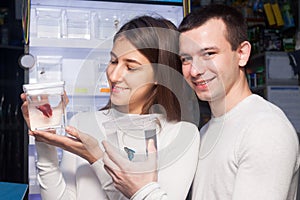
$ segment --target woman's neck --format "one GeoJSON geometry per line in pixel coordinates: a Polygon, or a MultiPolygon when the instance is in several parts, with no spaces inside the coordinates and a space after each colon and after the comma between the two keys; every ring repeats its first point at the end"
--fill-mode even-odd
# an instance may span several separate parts
{"type": "Polygon", "coordinates": [[[123,106],[113,105],[112,107],[118,111],[122,113],[133,114],[140,114],[142,113],[142,109],[140,108],[136,108],[138,107],[133,108],[128,105],[127,106],[123,106]]]}

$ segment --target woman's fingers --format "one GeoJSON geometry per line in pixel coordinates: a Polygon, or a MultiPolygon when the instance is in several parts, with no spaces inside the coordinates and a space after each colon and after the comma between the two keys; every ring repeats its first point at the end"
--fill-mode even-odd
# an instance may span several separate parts
{"type": "Polygon", "coordinates": [[[98,140],[89,134],[84,133],[75,128],[71,126],[67,126],[65,129],[68,134],[73,137],[78,141],[81,142],[82,146],[82,147],[89,153],[85,155],[89,156],[87,158],[90,163],[92,163],[99,159],[103,157],[103,152],[99,146],[98,140]]]}
{"type": "Polygon", "coordinates": [[[24,93],[23,92],[20,96],[20,97],[22,101],[26,101],[26,94],[24,93]]]}
{"type": "Polygon", "coordinates": [[[116,168],[121,168],[125,170],[126,170],[126,167],[130,161],[126,158],[124,158],[121,154],[120,156],[119,150],[112,145],[108,142],[106,141],[102,141],[102,143],[106,152],[106,154],[110,161],[116,165],[118,167],[116,168]]]}
{"type": "Polygon", "coordinates": [[[22,93],[20,96],[23,102],[22,106],[21,104],[21,109],[23,117],[26,123],[30,130],[30,122],[29,117],[28,106],[28,102],[26,101],[26,97],[25,93],[22,93]]]}
{"type": "Polygon", "coordinates": [[[104,164],[108,166],[111,169],[119,171],[121,170],[121,167],[124,160],[121,159],[125,159],[119,155],[117,154],[119,153],[115,152],[117,150],[112,149],[112,146],[106,142],[103,143],[105,144],[103,144],[106,151],[105,153],[104,151],[103,160],[104,164]]]}
{"type": "Polygon", "coordinates": [[[66,132],[70,135],[78,139],[80,139],[79,136],[79,132],[77,128],[76,130],[76,128],[71,126],[67,126],[65,129],[66,132]]]}
{"type": "Polygon", "coordinates": [[[156,151],[155,143],[153,139],[150,139],[148,142],[148,147],[147,145],[148,153],[156,153],[157,149],[156,151]]]}
{"type": "Polygon", "coordinates": [[[64,101],[65,106],[67,106],[68,102],[69,104],[69,99],[66,93],[66,91],[64,91],[63,99],[64,101]]]}

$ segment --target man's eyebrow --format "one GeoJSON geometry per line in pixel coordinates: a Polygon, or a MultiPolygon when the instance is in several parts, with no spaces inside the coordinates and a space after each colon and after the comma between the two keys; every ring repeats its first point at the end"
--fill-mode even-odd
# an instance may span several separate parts
{"type": "Polygon", "coordinates": [[[216,46],[213,46],[209,47],[205,47],[201,49],[200,49],[198,53],[201,54],[206,52],[207,51],[219,51],[220,49],[220,48],[216,46]]]}
{"type": "MultiPolygon", "coordinates": [[[[197,51],[197,54],[200,54],[207,51],[212,50],[218,50],[219,48],[215,46],[210,46],[212,47],[206,47],[201,49],[197,51]]],[[[179,56],[191,56],[191,55],[187,53],[183,53],[179,52],[179,56]]]]}
{"type": "Polygon", "coordinates": [[[200,53],[210,50],[218,50],[219,48],[215,46],[210,46],[212,47],[206,47],[199,50],[200,53]]]}
{"type": "Polygon", "coordinates": [[[190,55],[186,53],[180,53],[179,51],[179,56],[185,56],[190,57],[190,55]]]}

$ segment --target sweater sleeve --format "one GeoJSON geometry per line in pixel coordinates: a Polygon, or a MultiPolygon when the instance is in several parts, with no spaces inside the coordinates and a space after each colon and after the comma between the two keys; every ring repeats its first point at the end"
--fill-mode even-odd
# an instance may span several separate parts
{"type": "Polygon", "coordinates": [[[241,199],[246,200],[250,200],[254,199],[259,200],[271,199],[273,200],[294,199],[294,197],[288,197],[289,190],[295,190],[296,186],[289,187],[291,184],[295,183],[298,178],[297,170],[299,166],[299,154],[298,139],[293,128],[288,121],[282,121],[282,118],[274,116],[262,121],[258,116],[258,121],[255,122],[249,127],[247,132],[240,142],[236,152],[236,157],[238,162],[239,168],[235,184],[233,196],[232,200],[237,200],[241,199]]]}
{"type": "Polygon", "coordinates": [[[168,199],[167,195],[165,191],[161,189],[159,184],[155,182],[151,182],[142,188],[132,196],[130,200],[138,200],[142,199],[149,200],[168,200],[168,199]]]}
{"type": "Polygon", "coordinates": [[[108,174],[104,168],[104,164],[101,158],[94,163],[91,166],[95,172],[102,186],[102,188],[105,192],[109,199],[114,200],[123,200],[127,199],[125,196],[114,187],[112,179],[109,174],[108,174]]]}
{"type": "MultiPolygon", "coordinates": [[[[37,161],[38,175],[38,180],[40,185],[40,189],[41,195],[43,200],[48,200],[58,199],[62,200],[67,199],[76,199],[76,180],[75,176],[76,172],[76,155],[69,152],[63,150],[63,156],[60,164],[59,165],[57,150],[56,146],[49,145],[45,143],[36,141],[35,143],[38,157],[37,161]]],[[[76,120],[75,116],[72,121],[76,120]]]]}
{"type": "Polygon", "coordinates": [[[37,165],[38,171],[38,179],[40,186],[40,190],[42,198],[46,200],[59,199],[75,199],[75,192],[66,192],[67,186],[64,178],[60,169],[59,169],[57,153],[56,147],[40,142],[36,142],[36,146],[38,157],[37,165]]]}

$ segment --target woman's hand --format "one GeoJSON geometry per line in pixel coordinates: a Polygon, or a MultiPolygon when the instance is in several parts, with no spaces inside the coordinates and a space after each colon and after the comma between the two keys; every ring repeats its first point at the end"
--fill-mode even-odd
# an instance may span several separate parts
{"type": "Polygon", "coordinates": [[[131,198],[136,192],[144,186],[151,182],[157,182],[157,159],[155,146],[153,140],[149,140],[148,145],[148,159],[143,162],[132,162],[125,158],[121,156],[115,148],[107,142],[103,141],[102,143],[105,149],[105,152],[103,158],[104,166],[106,170],[112,178],[114,183],[115,188],[125,195],[127,198],[131,198]]]}
{"type": "Polygon", "coordinates": [[[99,144],[97,140],[93,137],[87,134],[81,132],[75,128],[70,126],[65,128],[66,132],[71,136],[64,136],[55,134],[55,130],[43,131],[31,131],[31,135],[35,136],[36,141],[42,142],[58,147],[75,154],[85,159],[91,164],[103,157],[103,152],[99,146],[99,144]]]}
{"type": "Polygon", "coordinates": [[[23,92],[20,96],[21,100],[22,98],[23,103],[21,107],[22,112],[23,116],[24,119],[29,129],[30,129],[29,113],[28,110],[28,102],[26,100],[26,94],[24,93],[23,92]]]}

